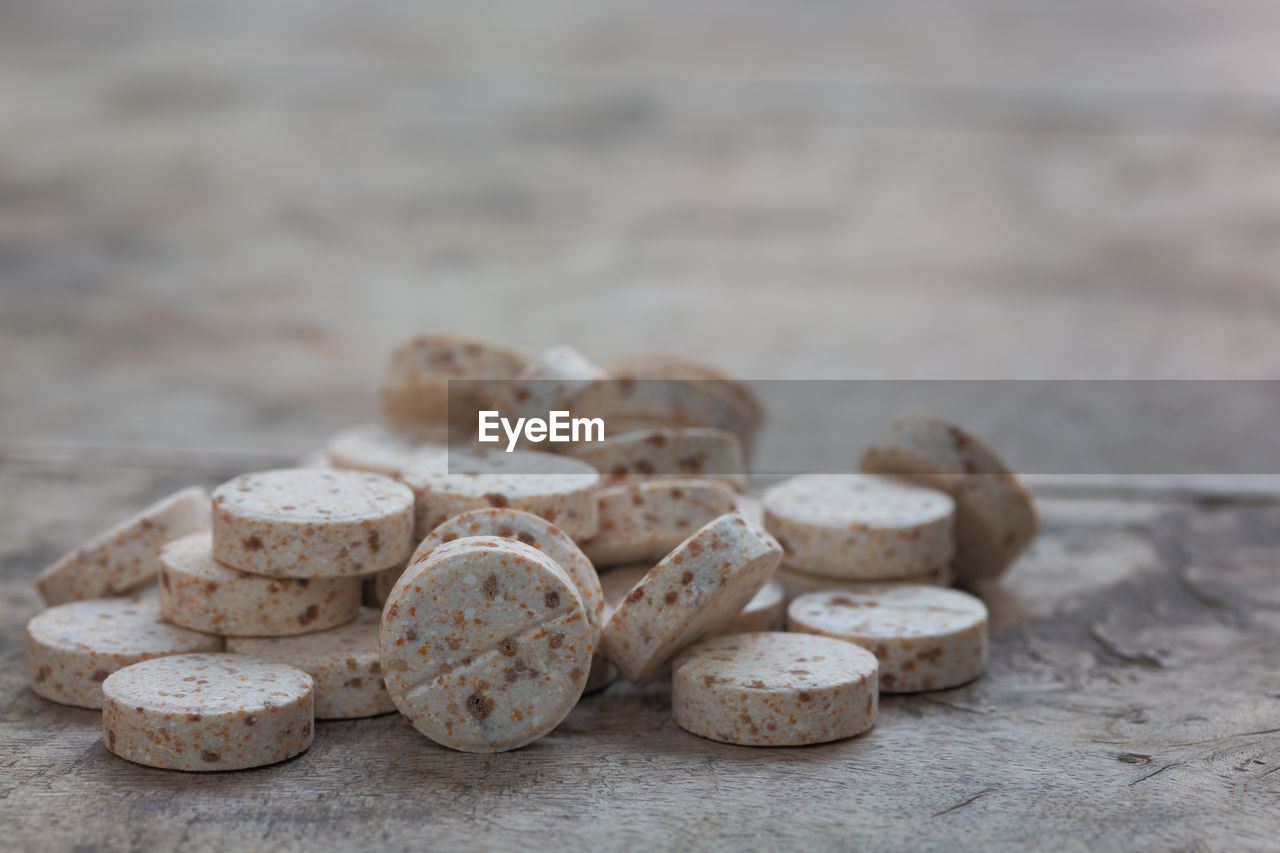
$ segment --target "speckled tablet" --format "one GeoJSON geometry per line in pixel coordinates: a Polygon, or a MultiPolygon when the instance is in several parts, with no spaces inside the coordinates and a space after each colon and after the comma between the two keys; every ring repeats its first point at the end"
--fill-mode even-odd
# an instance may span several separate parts
{"type": "Polygon", "coordinates": [[[571,411],[576,397],[581,391],[595,381],[606,378],[606,372],[572,347],[560,345],[551,348],[529,363],[517,377],[509,383],[495,404],[496,408],[513,420],[518,417],[547,417],[550,411],[571,411]]]}
{"type": "Polygon", "coordinates": [[[646,426],[720,429],[737,435],[747,449],[755,428],[750,415],[742,410],[738,404],[723,394],[722,383],[702,381],[604,381],[594,382],[580,390],[574,400],[573,412],[576,417],[603,417],[607,436],[646,426]]]}
{"type": "Polygon", "coordinates": [[[781,631],[785,629],[787,600],[783,586],[775,580],[769,580],[729,622],[722,630],[723,634],[773,631],[781,631]]]}
{"type": "Polygon", "coordinates": [[[853,642],[873,652],[880,663],[880,690],[887,692],[913,692],[951,688],[977,678],[985,669],[988,651],[987,609],[981,600],[961,591],[930,586],[896,584],[859,590],[811,593],[793,600],[788,607],[788,630],[835,637],[853,642]]]}
{"type": "Polygon", "coordinates": [[[722,481],[741,491],[746,485],[746,462],[741,442],[735,434],[724,430],[701,428],[677,428],[671,427],[609,434],[604,441],[578,444],[569,451],[571,455],[592,465],[602,474],[604,486],[649,482],[656,479],[706,479],[722,481]]]}
{"type": "Polygon", "coordinates": [[[584,690],[591,664],[592,633],[578,589],[558,565],[543,553],[514,540],[491,537],[468,537],[438,546],[428,559],[412,564],[397,583],[384,609],[381,635],[382,665],[387,687],[398,708],[423,735],[447,747],[468,752],[496,752],[519,748],[547,734],[567,716],[584,690]]]}
{"type": "Polygon", "coordinates": [[[124,594],[154,582],[158,577],[160,548],[168,541],[201,530],[210,529],[210,500],[203,488],[191,487],[166,497],[65,555],[38,575],[35,584],[46,605],[124,594]]]}
{"type": "Polygon", "coordinates": [[[108,750],[125,759],[148,766],[185,771],[211,771],[243,769],[275,763],[304,752],[313,741],[313,678],[295,667],[227,654],[193,654],[157,658],[130,665],[109,676],[103,683],[103,737],[108,750]]]}
{"type": "Polygon", "coordinates": [[[598,575],[591,562],[573,540],[555,525],[529,512],[508,508],[475,509],[451,517],[436,527],[419,545],[410,558],[410,564],[427,559],[435,548],[442,544],[461,538],[475,536],[491,536],[516,540],[544,553],[564,571],[575,585],[584,602],[587,618],[597,639],[602,622],[605,602],[598,575]]]}
{"type": "Polygon", "coordinates": [[[448,447],[440,443],[423,442],[413,435],[395,431],[378,424],[366,424],[337,433],[330,438],[326,446],[326,455],[332,467],[372,472],[399,479],[403,470],[412,464],[424,461],[437,460],[442,470],[448,447]]]}
{"type": "Polygon", "coordinates": [[[673,380],[697,383],[729,402],[736,411],[735,416],[724,424],[713,424],[731,429],[742,439],[744,448],[749,455],[754,436],[764,419],[762,406],[754,393],[745,383],[730,378],[726,373],[710,366],[667,353],[653,352],[640,352],[616,356],[605,363],[605,369],[614,380],[673,380]]]}
{"type": "Polygon", "coordinates": [[[634,565],[609,568],[601,571],[600,576],[601,585],[607,608],[611,611],[617,608],[640,580],[653,568],[654,563],[643,563],[634,565]]]}
{"type": "Polygon", "coordinates": [[[395,584],[403,573],[408,564],[407,561],[390,569],[382,570],[373,577],[373,597],[379,607],[385,604],[395,584]]]}
{"type": "Polygon", "coordinates": [[[617,680],[620,674],[616,666],[606,657],[597,650],[592,657],[587,680],[583,691],[584,695],[600,691],[604,689],[617,680]]]}
{"type": "Polygon", "coordinates": [[[605,566],[659,560],[702,525],[734,509],[734,491],[724,483],[706,480],[660,480],[652,482],[602,488],[598,494],[599,527],[596,536],[583,544],[583,550],[596,566],[605,566]]]}
{"type": "Polygon", "coordinates": [[[1038,520],[1032,500],[1013,473],[998,456],[975,437],[941,418],[911,413],[895,419],[886,434],[877,439],[865,453],[859,466],[865,471],[902,477],[948,492],[956,503],[954,573],[961,583],[1000,576],[1038,534],[1038,520]]]}
{"type": "Polygon", "coordinates": [[[187,628],[229,636],[287,636],[325,630],[347,623],[357,617],[361,599],[361,578],[357,576],[336,576],[320,578],[275,578],[251,574],[220,564],[213,559],[208,532],[189,536],[169,544],[162,552],[162,580],[160,586],[160,605],[166,619],[187,628]]]}
{"type": "Polygon", "coordinates": [[[449,471],[443,474],[436,465],[415,465],[405,470],[403,478],[416,495],[416,535],[420,540],[448,518],[472,509],[509,507],[533,513],[555,524],[575,541],[583,541],[595,535],[598,522],[596,497],[599,475],[590,465],[567,457],[534,451],[480,452],[452,450],[449,457],[449,471]]]}
{"type": "Polygon", "coordinates": [[[453,417],[458,423],[468,418],[465,412],[449,413],[450,381],[454,382],[454,402],[469,410],[486,403],[483,391],[486,381],[512,379],[522,371],[527,363],[524,357],[506,348],[453,335],[420,335],[403,343],[393,351],[378,394],[379,407],[384,420],[393,428],[409,430],[433,427],[453,417]],[[477,380],[477,390],[469,393],[462,385],[468,380],[477,380]]]}
{"type": "Polygon", "coordinates": [[[102,708],[101,683],[114,671],[142,660],[174,654],[222,651],[224,638],[190,630],[164,622],[156,598],[148,595],[71,602],[53,607],[36,615],[27,623],[27,661],[30,687],[38,695],[59,703],[93,709],[102,708]]]}
{"type": "Polygon", "coordinates": [[[320,719],[354,719],[392,712],[396,707],[386,690],[381,673],[380,652],[380,633],[381,611],[362,607],[357,618],[348,624],[325,631],[301,636],[278,638],[228,638],[226,651],[262,660],[292,665],[312,675],[315,687],[315,718],[320,719]]]}
{"type": "Polygon", "coordinates": [[[935,572],[950,561],[954,552],[952,498],[943,492],[884,477],[862,474],[813,474],[794,477],[769,489],[762,498],[766,527],[785,549],[787,563],[809,574],[853,580],[892,579],[935,572]]]}
{"type": "Polygon", "coordinates": [[[601,642],[606,654],[630,681],[643,682],[684,646],[722,630],[767,582],[782,557],[782,550],[769,534],[736,513],[729,513],[706,524],[648,572],[630,592],[606,623],[601,642]]]}
{"type": "Polygon", "coordinates": [[[830,578],[810,575],[783,564],[775,573],[775,579],[783,586],[788,602],[806,593],[834,590],[857,590],[889,584],[923,584],[947,587],[951,585],[951,572],[949,564],[941,567],[933,573],[890,580],[873,580],[861,581],[830,578]]]}
{"type": "Polygon", "coordinates": [[[387,477],[369,472],[332,469],[282,469],[241,475],[219,486],[213,493],[213,555],[221,563],[250,573],[274,577],[315,578],[368,574],[402,562],[412,549],[414,497],[409,488],[387,477]]]}
{"type": "Polygon", "coordinates": [[[740,494],[735,497],[735,509],[740,512],[750,521],[759,525],[763,526],[764,522],[764,515],[763,506],[760,499],[754,495],[740,494]]]}
{"type": "Polygon", "coordinates": [[[728,635],[706,640],[683,651],[673,663],[672,706],[675,722],[686,731],[715,741],[752,746],[789,746],[822,743],[854,736],[872,728],[878,715],[877,664],[874,656],[850,642],[810,635],[769,632],[728,635]]]}

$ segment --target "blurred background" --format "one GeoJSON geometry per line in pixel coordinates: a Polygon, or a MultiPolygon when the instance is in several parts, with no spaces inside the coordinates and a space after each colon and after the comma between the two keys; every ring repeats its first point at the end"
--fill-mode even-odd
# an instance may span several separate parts
{"type": "Polygon", "coordinates": [[[391,346],[417,331],[458,331],[533,352],[563,341],[598,359],[631,349],[673,349],[747,378],[1280,377],[1280,7],[1268,2],[947,0],[881,3],[689,0],[424,3],[405,0],[213,3],[0,1],[0,451],[11,458],[70,447],[278,454],[306,452],[335,429],[373,417],[373,387],[391,346]]]}

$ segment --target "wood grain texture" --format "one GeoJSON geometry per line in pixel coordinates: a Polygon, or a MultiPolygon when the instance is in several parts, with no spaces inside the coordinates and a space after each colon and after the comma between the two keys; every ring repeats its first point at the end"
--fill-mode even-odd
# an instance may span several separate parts
{"type": "Polygon", "coordinates": [[[1003,583],[982,591],[993,613],[993,660],[986,678],[953,692],[884,698],[880,724],[864,738],[810,749],[758,750],[703,742],[672,725],[667,686],[615,687],[585,700],[552,736],[514,754],[470,757],[432,746],[398,716],[320,724],[314,748],[296,760],[256,771],[197,778],[131,766],[102,749],[96,714],[45,704],[24,687],[23,624],[39,607],[30,579],[64,550],[168,491],[283,463],[373,413],[373,380],[394,342],[412,333],[440,329],[494,338],[530,352],[565,342],[600,360],[631,349],[668,348],[755,378],[956,377],[1280,377],[1280,59],[1276,8],[1260,0],[1028,3],[1003,0],[767,4],[705,0],[300,4],[230,0],[215,4],[11,0],[0,5],[0,830],[13,849],[473,847],[800,849],[850,848],[1275,849],[1280,845],[1280,510],[1274,478],[1044,478],[1036,482],[1046,533],[1003,583]]]}

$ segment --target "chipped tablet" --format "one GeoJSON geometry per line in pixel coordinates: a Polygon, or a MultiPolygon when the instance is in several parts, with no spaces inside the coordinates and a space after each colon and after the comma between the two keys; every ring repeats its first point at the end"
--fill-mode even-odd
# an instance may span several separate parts
{"type": "Polygon", "coordinates": [[[116,670],[147,659],[169,655],[199,652],[215,652],[223,650],[223,638],[165,623],[154,594],[70,602],[50,608],[36,615],[27,623],[27,661],[30,686],[35,693],[58,703],[92,709],[102,708],[101,683],[116,670]]]}
{"type": "Polygon", "coordinates": [[[103,682],[103,737],[108,750],[129,761],[153,767],[187,771],[213,771],[243,769],[275,763],[304,752],[313,741],[313,678],[296,667],[228,654],[189,654],[150,659],[118,670],[103,682]]]}
{"type": "Polygon", "coordinates": [[[801,634],[766,632],[727,635],[702,641],[678,654],[672,667],[672,706],[675,723],[688,732],[716,741],[749,746],[790,746],[822,743],[855,736],[873,727],[878,714],[877,661],[873,655],[854,644],[837,639],[801,634]]]}
{"type": "Polygon", "coordinates": [[[385,476],[369,472],[333,469],[281,469],[240,475],[213,490],[213,555],[221,563],[250,573],[275,577],[312,578],[369,574],[401,563],[412,550],[414,497],[408,487],[385,476]]]}
{"type": "Polygon", "coordinates": [[[723,629],[768,581],[781,559],[782,550],[768,533],[736,513],[728,513],[703,526],[662,560],[634,586],[606,623],[601,642],[606,654],[631,682],[644,682],[683,647],[723,629]]]}
{"type": "Polygon", "coordinates": [[[295,666],[313,676],[315,692],[315,718],[320,719],[354,719],[392,712],[396,708],[385,687],[381,673],[380,652],[380,633],[381,611],[362,607],[356,619],[339,627],[303,636],[272,638],[228,638],[226,651],[258,659],[295,666]]]}
{"type": "Polygon", "coordinates": [[[931,573],[950,562],[954,552],[953,525],[954,501],[944,492],[889,478],[864,474],[810,474],[791,478],[767,490],[762,499],[766,526],[786,551],[786,563],[809,574],[853,580],[898,578],[931,573]]]}
{"type": "Polygon", "coordinates": [[[217,562],[213,557],[209,533],[199,533],[171,542],[161,553],[162,577],[159,593],[160,607],[166,619],[187,628],[228,636],[286,636],[326,630],[356,619],[361,603],[361,578],[353,575],[316,578],[275,578],[243,572],[217,562]]]}
{"type": "Polygon", "coordinates": [[[593,650],[591,629],[580,594],[568,575],[547,555],[518,541],[493,537],[465,537],[436,547],[427,559],[411,565],[397,583],[384,609],[381,632],[381,658],[386,685],[397,707],[422,734],[442,745],[465,752],[498,752],[519,748],[549,733],[566,717],[581,696],[588,678],[593,650]]]}
{"type": "Polygon", "coordinates": [[[193,487],[179,491],[153,504],[65,555],[38,575],[34,584],[47,606],[71,601],[100,598],[131,592],[156,581],[158,577],[160,550],[166,542],[197,531],[210,529],[210,500],[203,488],[193,487]]]}
{"type": "Polygon", "coordinates": [[[988,610],[981,600],[962,591],[931,586],[894,584],[857,590],[809,593],[791,602],[788,608],[788,630],[834,637],[856,643],[874,653],[880,663],[880,689],[885,692],[912,692],[945,689],[961,685],[978,677],[985,670],[988,653],[988,610]]]}

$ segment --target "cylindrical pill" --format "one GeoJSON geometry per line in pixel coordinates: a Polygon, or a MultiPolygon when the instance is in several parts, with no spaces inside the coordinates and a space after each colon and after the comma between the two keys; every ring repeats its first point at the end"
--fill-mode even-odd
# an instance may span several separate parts
{"type": "Polygon", "coordinates": [[[38,575],[35,584],[46,605],[56,605],[71,601],[101,598],[128,593],[156,581],[159,570],[159,553],[164,544],[173,539],[210,528],[210,500],[203,488],[191,487],[170,495],[115,526],[65,555],[38,575]]]}
{"type": "Polygon", "coordinates": [[[414,497],[408,487],[380,474],[338,469],[281,469],[241,475],[213,490],[213,556],[221,563],[250,573],[276,577],[317,578],[368,574],[401,563],[412,549],[414,497]]]}
{"type": "Polygon", "coordinates": [[[651,482],[601,488],[598,495],[599,527],[596,536],[583,544],[583,550],[595,565],[603,566],[661,559],[702,525],[734,510],[734,491],[724,483],[707,480],[660,480],[651,482]]]}
{"type": "Polygon", "coordinates": [[[418,336],[402,343],[392,353],[378,393],[379,408],[384,420],[394,428],[409,430],[431,428],[451,418],[461,423],[461,415],[450,410],[450,382],[454,383],[452,403],[471,410],[486,402],[488,386],[495,380],[508,380],[518,375],[527,363],[524,357],[506,348],[479,341],[446,334],[418,336]],[[462,387],[465,381],[475,381],[470,390],[462,387]]]}
{"type": "Polygon", "coordinates": [[[988,611],[981,600],[961,591],[934,586],[897,584],[852,591],[821,592],[804,595],[791,602],[788,608],[788,630],[829,636],[853,642],[873,652],[880,662],[880,689],[885,692],[911,692],[946,689],[971,681],[985,670],[988,652],[988,611]]]}
{"type": "Polygon", "coordinates": [[[679,726],[694,734],[725,743],[758,746],[783,746],[816,744],[854,736],[872,727],[878,714],[877,665],[875,657],[852,643],[810,635],[768,632],[727,635],[706,640],[683,651],[673,663],[672,690],[673,717],[679,726]]]}
{"type": "Polygon", "coordinates": [[[743,608],[740,612],[731,619],[722,632],[726,634],[775,631],[783,631],[786,624],[786,607],[787,601],[783,587],[777,580],[771,580],[762,587],[743,608]]]}
{"type": "Polygon", "coordinates": [[[1038,531],[1038,519],[1032,500],[1010,469],[994,452],[971,434],[942,419],[922,414],[908,414],[895,419],[887,432],[866,451],[859,465],[864,471],[899,476],[948,492],[956,500],[954,573],[959,581],[964,582],[1000,576],[1035,537],[1038,531]]]}
{"type": "Polygon", "coordinates": [[[424,461],[439,460],[442,465],[447,451],[446,445],[421,441],[414,435],[394,431],[378,424],[367,424],[337,433],[330,438],[326,446],[326,455],[332,467],[373,472],[397,479],[408,466],[424,461]]]}
{"type": "Polygon", "coordinates": [[[747,384],[731,378],[719,369],[666,353],[642,352],[616,356],[604,365],[610,376],[622,385],[628,380],[670,380],[686,382],[712,392],[730,404],[736,415],[722,424],[713,421],[711,425],[722,425],[739,435],[746,451],[750,453],[754,436],[764,419],[762,406],[755,394],[747,384]]]}
{"type": "Polygon", "coordinates": [[[681,648],[723,629],[768,581],[783,553],[771,536],[736,513],[728,513],[706,524],[649,571],[627,595],[605,625],[601,642],[606,654],[629,680],[637,683],[648,679],[681,648]]]}
{"type": "Polygon", "coordinates": [[[228,638],[226,651],[258,659],[295,666],[311,675],[315,686],[315,715],[317,719],[352,719],[388,713],[396,709],[386,690],[381,673],[380,652],[380,610],[362,607],[358,617],[348,624],[322,632],[293,637],[271,638],[228,638]]]}
{"type": "Polygon", "coordinates": [[[596,638],[603,621],[605,602],[598,574],[589,559],[572,539],[555,525],[529,512],[508,508],[487,508],[468,511],[452,517],[435,527],[411,555],[409,564],[426,560],[439,545],[464,537],[489,536],[516,540],[541,552],[552,559],[568,576],[577,588],[583,600],[588,620],[596,638]]]}
{"type": "Polygon", "coordinates": [[[59,703],[93,709],[102,708],[101,684],[110,674],[123,667],[155,657],[196,652],[217,652],[223,649],[223,638],[190,630],[164,622],[157,599],[149,595],[71,602],[45,610],[31,619],[27,626],[27,661],[31,688],[38,695],[59,703]]]}
{"type": "Polygon", "coordinates": [[[157,658],[130,665],[109,676],[103,684],[103,736],[108,750],[125,759],[148,766],[189,771],[212,771],[242,769],[276,763],[305,751],[311,743],[314,729],[312,677],[295,667],[226,654],[193,654],[157,658]]]}
{"type": "Polygon", "coordinates": [[[661,428],[612,434],[600,442],[578,444],[568,452],[575,457],[591,464],[601,473],[605,487],[664,479],[706,479],[722,481],[740,490],[746,486],[746,462],[741,442],[736,435],[725,430],[701,428],[661,428]]]}
{"type": "Polygon", "coordinates": [[[943,492],[879,476],[860,474],[814,474],[794,477],[768,490],[763,497],[766,527],[785,549],[787,563],[810,574],[846,579],[894,579],[933,572],[952,560],[954,501],[943,492]]]}
{"type": "Polygon", "coordinates": [[[949,564],[940,567],[932,573],[889,580],[869,580],[865,581],[841,579],[811,575],[783,564],[775,574],[775,579],[784,587],[787,602],[810,592],[838,590],[857,590],[889,584],[924,584],[947,587],[952,584],[951,572],[949,564]]]}
{"type": "Polygon", "coordinates": [[[653,567],[653,563],[644,563],[634,565],[609,568],[601,572],[600,579],[603,594],[606,602],[606,606],[611,612],[617,608],[636,585],[653,567]]]}
{"type": "Polygon", "coordinates": [[[600,476],[590,465],[568,457],[535,451],[475,452],[451,450],[446,473],[436,463],[413,465],[404,472],[404,479],[416,496],[416,535],[420,541],[442,522],[465,511],[481,508],[512,508],[526,511],[552,522],[575,541],[583,541],[595,535],[597,527],[596,490],[600,476]]]}
{"type": "Polygon", "coordinates": [[[208,532],[185,537],[166,546],[161,555],[162,575],[159,600],[165,619],[191,629],[229,636],[286,636],[326,630],[356,619],[361,601],[361,578],[357,576],[337,576],[313,578],[274,578],[247,573],[221,564],[213,559],[208,532]]]}
{"type": "Polygon", "coordinates": [[[381,634],[382,664],[387,687],[398,708],[423,735],[447,747],[468,752],[496,752],[519,748],[547,734],[567,716],[584,690],[591,663],[592,633],[579,592],[565,573],[546,555],[518,541],[489,537],[467,537],[436,547],[428,559],[411,565],[395,586],[384,610],[381,634]]]}

